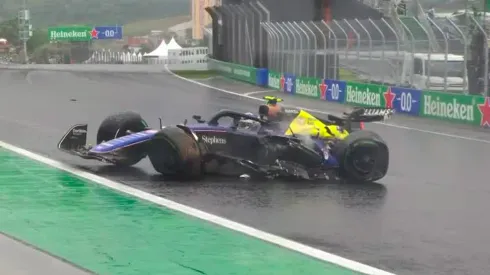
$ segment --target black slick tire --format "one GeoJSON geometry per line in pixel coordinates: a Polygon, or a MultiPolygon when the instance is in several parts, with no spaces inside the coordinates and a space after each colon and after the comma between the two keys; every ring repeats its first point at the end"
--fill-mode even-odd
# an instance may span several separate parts
{"type": "Polygon", "coordinates": [[[339,175],[343,178],[355,182],[374,182],[384,177],[387,173],[389,165],[389,151],[385,141],[376,133],[364,130],[352,132],[347,138],[336,143],[332,149],[332,154],[335,156],[339,163],[339,175]]]}
{"type": "Polygon", "coordinates": [[[181,180],[190,180],[199,179],[202,175],[203,168],[202,161],[201,149],[197,141],[190,135],[185,132],[180,128],[172,126],[170,127],[165,127],[157,133],[149,144],[148,156],[155,170],[164,176],[166,176],[181,180]]]}
{"type": "MultiPolygon", "coordinates": [[[[123,112],[121,113],[113,114],[104,119],[98,129],[96,138],[97,144],[117,138],[128,135],[128,132],[139,132],[147,129],[148,125],[138,113],[132,112],[123,112]]],[[[122,149],[117,154],[121,156],[115,161],[115,165],[120,166],[133,166],[147,156],[145,144],[141,144],[122,149]]]]}

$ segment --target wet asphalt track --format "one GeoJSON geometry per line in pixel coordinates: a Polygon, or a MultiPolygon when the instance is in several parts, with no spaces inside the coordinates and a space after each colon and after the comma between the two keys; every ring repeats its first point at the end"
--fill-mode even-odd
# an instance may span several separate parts
{"type": "MultiPolygon", "coordinates": [[[[424,130],[458,133],[474,139],[485,139],[488,143],[455,138],[371,123],[369,128],[380,133],[391,147],[391,163],[389,175],[378,184],[361,186],[336,184],[287,183],[283,182],[252,183],[224,180],[195,183],[164,182],[154,171],[146,160],[130,171],[117,171],[111,167],[76,159],[56,151],[57,142],[71,124],[89,122],[90,140],[94,140],[96,129],[103,118],[111,113],[126,110],[133,110],[141,113],[151,125],[158,126],[157,117],[162,116],[167,124],[179,123],[193,114],[208,116],[221,109],[230,108],[246,111],[256,111],[257,102],[226,94],[185,82],[165,74],[140,74],[80,73],[37,71],[5,71],[0,71],[0,129],[0,139],[44,155],[91,170],[96,173],[197,208],[367,264],[400,274],[455,274],[487,275],[490,269],[490,255],[488,251],[490,224],[487,213],[490,208],[490,183],[486,173],[490,163],[490,133],[472,128],[406,118],[396,118],[391,122],[409,127],[417,126],[424,130]]],[[[314,102],[304,99],[286,97],[287,102],[316,109],[343,110],[343,106],[314,102]]],[[[212,80],[213,84],[225,88],[230,87],[241,94],[260,89],[221,80],[212,80]]]]}

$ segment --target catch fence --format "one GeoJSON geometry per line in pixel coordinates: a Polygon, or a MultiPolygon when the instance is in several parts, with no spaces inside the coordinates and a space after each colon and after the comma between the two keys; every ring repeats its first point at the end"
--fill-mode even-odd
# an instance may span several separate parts
{"type": "Polygon", "coordinates": [[[369,82],[457,93],[488,94],[488,37],[484,25],[468,13],[462,18],[430,18],[419,13],[416,17],[393,15],[380,20],[368,19],[337,20],[312,22],[274,22],[270,20],[270,14],[260,2],[249,2],[238,5],[223,5],[219,7],[211,7],[207,9],[213,18],[213,47],[211,51],[212,56],[218,60],[256,67],[266,67],[273,71],[292,73],[297,76],[369,82]]]}

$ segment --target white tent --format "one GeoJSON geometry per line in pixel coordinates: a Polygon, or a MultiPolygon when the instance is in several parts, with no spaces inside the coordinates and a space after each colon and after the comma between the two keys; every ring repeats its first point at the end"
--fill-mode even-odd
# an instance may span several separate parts
{"type": "Polygon", "coordinates": [[[168,44],[168,49],[171,50],[182,49],[182,48],[175,40],[173,36],[171,40],[168,44]]]}
{"type": "Polygon", "coordinates": [[[144,57],[164,57],[168,56],[168,47],[165,41],[163,39],[161,43],[155,50],[152,51],[152,52],[144,54],[144,57]]]}

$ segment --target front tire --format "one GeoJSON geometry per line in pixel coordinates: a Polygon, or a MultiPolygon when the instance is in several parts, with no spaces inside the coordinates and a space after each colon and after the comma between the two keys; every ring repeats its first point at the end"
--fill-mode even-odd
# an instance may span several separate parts
{"type": "MultiPolygon", "coordinates": [[[[128,135],[128,131],[134,133],[144,131],[149,126],[138,113],[132,112],[123,112],[121,113],[113,114],[104,119],[99,127],[96,138],[97,144],[117,138],[128,135]]],[[[135,145],[121,150],[118,154],[121,157],[114,161],[116,166],[131,166],[136,164],[147,156],[145,145],[141,144],[142,145],[135,145]]]]}

